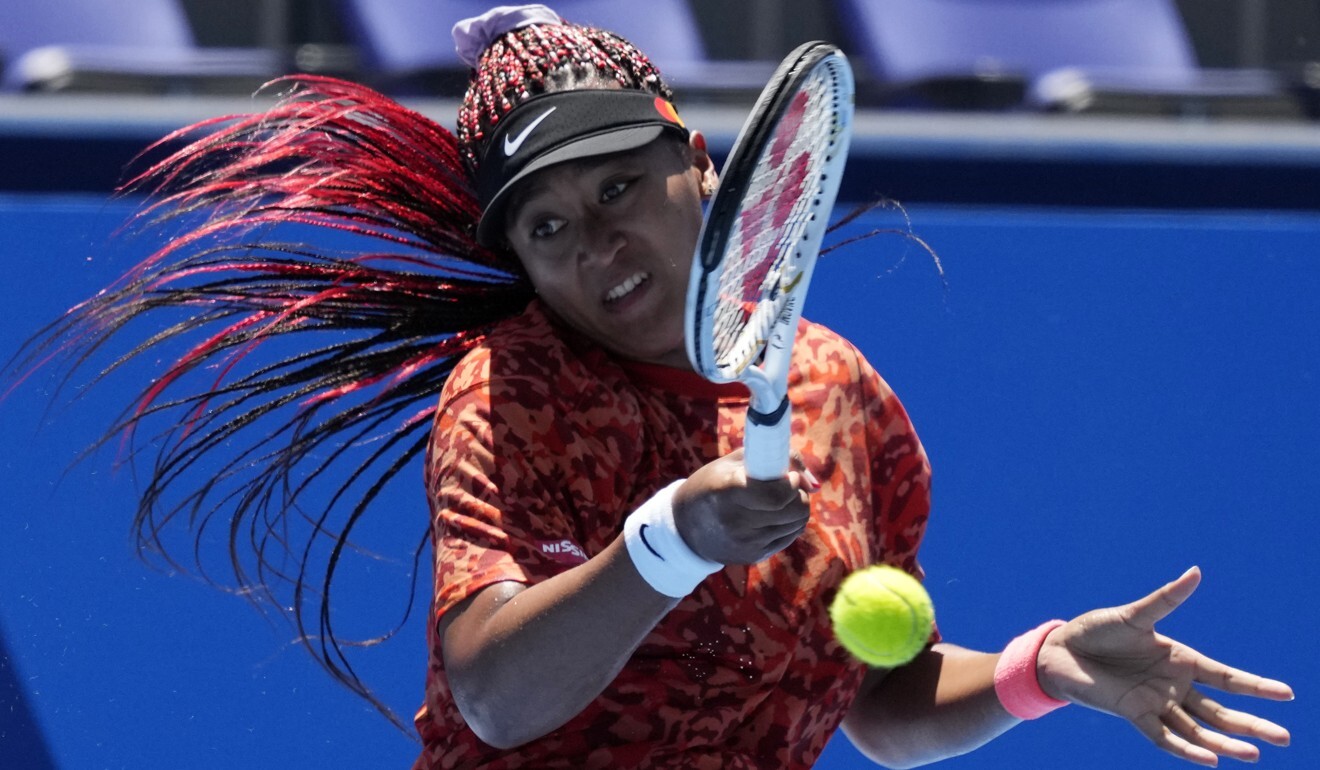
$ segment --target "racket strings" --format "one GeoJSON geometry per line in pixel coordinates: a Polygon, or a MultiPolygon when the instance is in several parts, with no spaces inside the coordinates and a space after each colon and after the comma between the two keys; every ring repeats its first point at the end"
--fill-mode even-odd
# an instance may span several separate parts
{"type": "Polygon", "coordinates": [[[726,373],[736,375],[757,361],[774,322],[787,305],[802,256],[799,245],[819,203],[824,171],[838,133],[839,90],[832,70],[822,66],[807,81],[783,113],[747,185],[741,209],[726,246],[712,331],[715,361],[726,373]]]}

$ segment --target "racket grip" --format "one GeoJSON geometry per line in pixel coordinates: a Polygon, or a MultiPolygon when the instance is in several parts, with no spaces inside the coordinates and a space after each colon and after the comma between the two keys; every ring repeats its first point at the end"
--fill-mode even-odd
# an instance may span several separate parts
{"type": "Polygon", "coordinates": [[[790,466],[791,410],[786,396],[778,407],[770,413],[763,413],[749,407],[746,421],[744,443],[744,461],[748,477],[759,480],[772,480],[782,478],[790,466]]]}

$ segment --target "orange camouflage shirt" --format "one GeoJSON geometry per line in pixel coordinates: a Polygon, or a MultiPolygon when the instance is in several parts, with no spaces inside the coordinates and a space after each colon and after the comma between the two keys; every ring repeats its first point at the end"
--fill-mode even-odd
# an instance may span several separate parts
{"type": "Polygon", "coordinates": [[[848,656],[832,635],[826,608],[842,578],[854,569],[883,560],[921,577],[916,555],[929,512],[929,464],[898,399],[853,346],[825,328],[805,322],[800,326],[790,381],[794,443],[823,485],[811,500],[811,522],[792,546],[752,567],[730,566],[710,576],[655,627],[610,686],[578,716],[547,736],[507,752],[486,745],[466,726],[449,689],[435,622],[450,608],[486,586],[508,579],[534,585],[591,558],[621,534],[625,517],[664,486],[740,446],[748,392],[740,384],[716,385],[683,370],[621,362],[553,322],[535,302],[457,365],[444,388],[425,466],[433,520],[435,588],[425,703],[415,718],[424,747],[415,768],[709,768],[810,768],[843,718],[858,689],[866,668],[848,656]]]}

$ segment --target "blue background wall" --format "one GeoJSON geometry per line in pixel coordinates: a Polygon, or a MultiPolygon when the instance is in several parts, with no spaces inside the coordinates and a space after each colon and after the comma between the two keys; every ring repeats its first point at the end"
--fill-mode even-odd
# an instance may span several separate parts
{"type": "MultiPolygon", "coordinates": [[[[1263,750],[1267,768],[1311,768],[1320,763],[1314,740],[1320,673],[1307,644],[1320,628],[1313,549],[1320,485],[1320,311],[1320,215],[1303,211],[1143,211],[913,204],[909,208],[913,230],[937,250],[947,273],[947,289],[925,252],[898,236],[883,236],[824,258],[806,313],[852,337],[905,400],[935,466],[935,510],[923,555],[942,629],[951,641],[990,650],[1039,621],[1132,600],[1198,563],[1206,574],[1201,590],[1162,629],[1214,657],[1294,684],[1297,703],[1258,705],[1259,713],[1293,728],[1297,746],[1263,750]]],[[[44,374],[26,382],[0,407],[0,627],[11,653],[10,670],[59,768],[407,767],[416,746],[326,677],[294,643],[291,629],[256,615],[242,598],[216,593],[193,579],[151,570],[135,559],[127,537],[135,486],[128,471],[113,472],[110,452],[64,472],[128,395],[122,388],[93,391],[71,407],[48,411],[55,377],[44,374]]],[[[10,351],[36,327],[121,274],[137,251],[103,246],[129,210],[100,196],[26,195],[0,198],[1,350],[10,351]]],[[[988,748],[942,765],[952,768],[1176,767],[1130,728],[1107,716],[1071,708],[1015,730],[988,748]]],[[[406,717],[420,701],[424,659],[422,623],[414,619],[398,639],[362,658],[365,674],[406,717]]],[[[41,767],[42,757],[15,759],[27,733],[9,735],[0,721],[0,766],[41,767]]],[[[390,504],[425,519],[417,474],[391,491],[390,504]]],[[[364,591],[352,600],[364,611],[400,590],[397,564],[379,595],[364,591]]],[[[841,737],[820,766],[862,766],[841,737]]],[[[889,211],[858,226],[901,227],[903,218],[889,211]]],[[[406,556],[418,530],[408,523],[397,543],[406,556]]]]}

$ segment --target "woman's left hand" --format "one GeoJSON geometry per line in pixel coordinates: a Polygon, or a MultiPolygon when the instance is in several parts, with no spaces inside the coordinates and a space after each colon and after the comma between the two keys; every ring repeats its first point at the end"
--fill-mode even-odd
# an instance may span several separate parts
{"type": "Polygon", "coordinates": [[[1041,686],[1049,695],[1125,718],[1160,748],[1183,759],[1214,767],[1220,755],[1251,762],[1259,758],[1258,746],[1228,736],[1232,734],[1283,746],[1291,740],[1287,730],[1258,716],[1224,707],[1194,688],[1195,683],[1231,693],[1277,700],[1292,700],[1293,692],[1287,684],[1229,667],[1155,631],[1154,625],[1183,603],[1200,583],[1200,569],[1193,568],[1179,578],[1131,604],[1087,612],[1050,633],[1040,651],[1037,670],[1041,686]]]}

